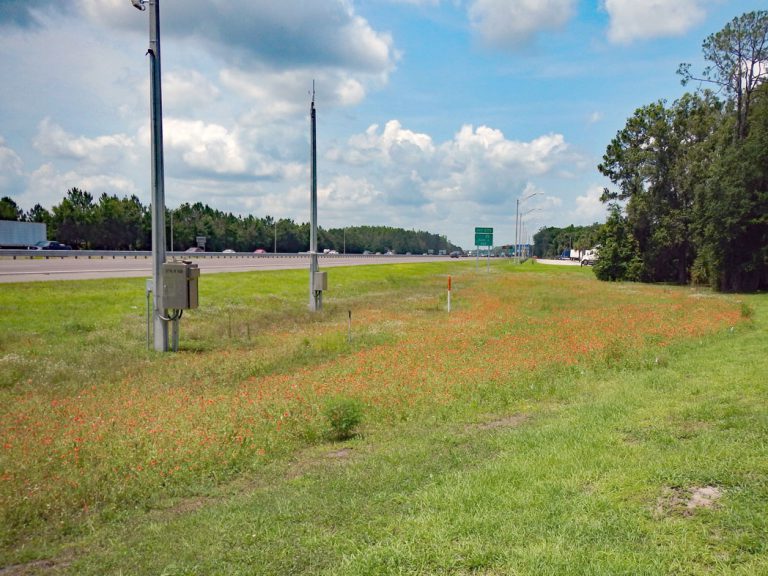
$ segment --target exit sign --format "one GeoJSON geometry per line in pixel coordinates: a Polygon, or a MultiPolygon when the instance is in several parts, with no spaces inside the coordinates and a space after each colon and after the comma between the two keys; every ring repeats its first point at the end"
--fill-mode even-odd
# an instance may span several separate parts
{"type": "Polygon", "coordinates": [[[485,227],[475,227],[475,246],[482,246],[489,247],[493,246],[493,228],[485,227]]]}

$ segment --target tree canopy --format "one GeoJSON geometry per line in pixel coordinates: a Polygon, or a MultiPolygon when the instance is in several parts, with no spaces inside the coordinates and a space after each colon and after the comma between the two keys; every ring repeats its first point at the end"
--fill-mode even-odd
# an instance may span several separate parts
{"type": "MultiPolygon", "coordinates": [[[[104,193],[95,201],[93,195],[84,189],[72,188],[66,192],[65,197],[49,211],[37,203],[26,215],[11,198],[0,199],[0,213],[4,219],[46,223],[49,237],[78,248],[101,250],[151,250],[151,212],[136,196],[122,198],[104,193]]],[[[249,252],[260,249],[270,252],[296,252],[309,250],[309,223],[297,223],[290,219],[275,219],[271,217],[239,216],[217,210],[201,203],[185,203],[175,209],[166,211],[166,237],[168,250],[181,251],[196,245],[196,237],[206,237],[206,251],[232,249],[241,252],[249,252]]],[[[382,226],[356,226],[352,227],[318,230],[318,248],[350,253],[393,251],[399,253],[411,252],[420,254],[432,250],[453,250],[458,248],[444,237],[433,233],[382,226]]]]}
{"type": "Polygon", "coordinates": [[[609,144],[598,170],[618,187],[606,190],[601,200],[611,203],[611,213],[603,231],[602,264],[597,269],[607,279],[639,279],[644,281],[685,283],[689,281],[708,283],[718,290],[737,291],[768,289],[768,87],[764,81],[768,72],[768,11],[751,12],[735,19],[703,42],[704,56],[711,63],[700,78],[694,78],[689,65],[680,65],[684,83],[700,79],[720,86],[720,94],[707,90],[686,94],[670,105],[662,100],[639,108],[609,144]]]}

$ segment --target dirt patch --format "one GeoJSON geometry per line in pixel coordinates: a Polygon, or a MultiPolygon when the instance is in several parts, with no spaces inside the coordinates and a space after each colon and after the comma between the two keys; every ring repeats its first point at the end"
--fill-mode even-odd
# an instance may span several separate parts
{"type": "Polygon", "coordinates": [[[171,507],[152,510],[149,514],[164,519],[173,518],[177,516],[188,514],[198,511],[208,504],[214,501],[211,497],[191,497],[189,498],[183,498],[176,502],[171,507]]]}
{"type": "Polygon", "coordinates": [[[352,448],[341,448],[343,449],[336,450],[328,453],[327,456],[328,459],[344,459],[350,457],[353,452],[352,448]]]}
{"type": "Polygon", "coordinates": [[[297,461],[292,464],[287,473],[288,479],[294,479],[299,478],[304,475],[325,465],[333,465],[344,464],[350,460],[354,455],[354,449],[347,447],[319,454],[314,450],[305,452],[298,457],[297,461]]]}
{"type": "Polygon", "coordinates": [[[473,425],[469,428],[482,431],[517,427],[529,420],[529,416],[526,414],[515,414],[499,419],[473,425]]]}
{"type": "Polygon", "coordinates": [[[13,565],[4,568],[0,568],[0,576],[24,576],[47,575],[55,574],[64,569],[69,565],[69,561],[41,560],[21,564],[13,565]]]}
{"type": "Polygon", "coordinates": [[[723,496],[723,490],[715,486],[704,486],[702,487],[683,488],[681,487],[665,488],[662,495],[658,500],[653,514],[658,518],[670,515],[692,516],[697,509],[709,509],[716,508],[718,500],[723,496]]]}
{"type": "Polygon", "coordinates": [[[681,440],[692,439],[707,431],[712,427],[710,423],[698,421],[688,421],[680,424],[676,432],[676,437],[681,440]]]}

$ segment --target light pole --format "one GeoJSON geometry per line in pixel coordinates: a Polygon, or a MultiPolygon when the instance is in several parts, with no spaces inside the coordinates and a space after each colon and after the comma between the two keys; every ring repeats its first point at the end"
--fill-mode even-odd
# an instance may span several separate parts
{"type": "Polygon", "coordinates": [[[275,220],[274,227],[274,249],[273,251],[276,255],[277,251],[277,220],[275,220]]]}
{"type": "Polygon", "coordinates": [[[310,244],[309,248],[310,254],[310,290],[309,307],[310,311],[320,311],[322,308],[322,290],[318,290],[317,284],[319,267],[318,263],[317,246],[317,156],[316,133],[316,113],[314,97],[314,83],[310,110],[311,130],[311,147],[310,190],[310,244]]]}
{"type": "Polygon", "coordinates": [[[537,195],[543,194],[541,192],[534,192],[521,199],[519,197],[516,201],[516,214],[515,247],[515,257],[518,264],[520,263],[519,251],[520,247],[520,235],[519,231],[520,225],[520,204],[525,201],[537,195]]]}
{"type": "Polygon", "coordinates": [[[533,212],[542,210],[539,208],[532,208],[520,215],[520,223],[522,230],[521,240],[522,240],[521,244],[524,243],[526,244],[526,258],[528,255],[527,247],[528,243],[528,232],[527,228],[525,224],[525,216],[533,212]]]}
{"type": "Polygon", "coordinates": [[[346,227],[344,227],[343,230],[343,254],[346,254],[346,227]]]}
{"type": "Polygon", "coordinates": [[[130,0],[135,8],[144,11],[149,5],[149,47],[147,53],[150,57],[151,101],[151,177],[152,199],[152,253],[153,257],[154,331],[154,350],[163,352],[168,351],[168,320],[165,316],[163,265],[165,261],[165,224],[163,140],[162,120],[161,69],[159,0],[130,0]]]}

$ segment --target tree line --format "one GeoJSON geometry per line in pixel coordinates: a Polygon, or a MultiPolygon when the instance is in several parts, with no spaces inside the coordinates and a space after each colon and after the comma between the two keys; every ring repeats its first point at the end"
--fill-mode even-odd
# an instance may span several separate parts
{"type": "MultiPolygon", "coordinates": [[[[103,193],[96,201],[88,191],[71,187],[59,204],[52,207],[50,211],[38,204],[26,213],[9,197],[0,198],[0,219],[46,223],[48,238],[81,249],[104,250],[151,250],[151,212],[149,206],[144,206],[135,195],[121,198],[103,193]]],[[[297,223],[290,219],[275,219],[271,217],[239,216],[217,210],[201,203],[185,203],[175,209],[165,211],[167,249],[181,251],[196,246],[197,237],[206,237],[205,247],[207,251],[220,251],[230,249],[240,252],[250,252],[260,249],[270,252],[299,252],[309,250],[310,227],[308,223],[297,223]]],[[[459,249],[444,236],[427,232],[382,226],[355,226],[346,228],[318,229],[318,250],[335,250],[340,253],[387,252],[422,254],[431,251],[459,249]]]]}
{"type": "Polygon", "coordinates": [[[542,227],[533,237],[534,242],[533,255],[542,258],[554,259],[559,257],[567,250],[583,250],[592,249],[599,241],[602,225],[597,223],[587,226],[576,226],[572,225],[563,228],[553,227],[542,227]]]}
{"type": "Polygon", "coordinates": [[[768,84],[768,11],[755,11],[736,18],[703,42],[703,54],[709,65],[696,77],[689,64],[682,64],[678,70],[684,84],[699,82],[699,90],[686,94],[670,104],[663,100],[638,108],[608,146],[598,169],[617,187],[604,190],[601,200],[608,205],[609,215],[599,234],[600,254],[595,270],[599,279],[708,284],[719,291],[751,291],[768,289],[768,84]]]}

